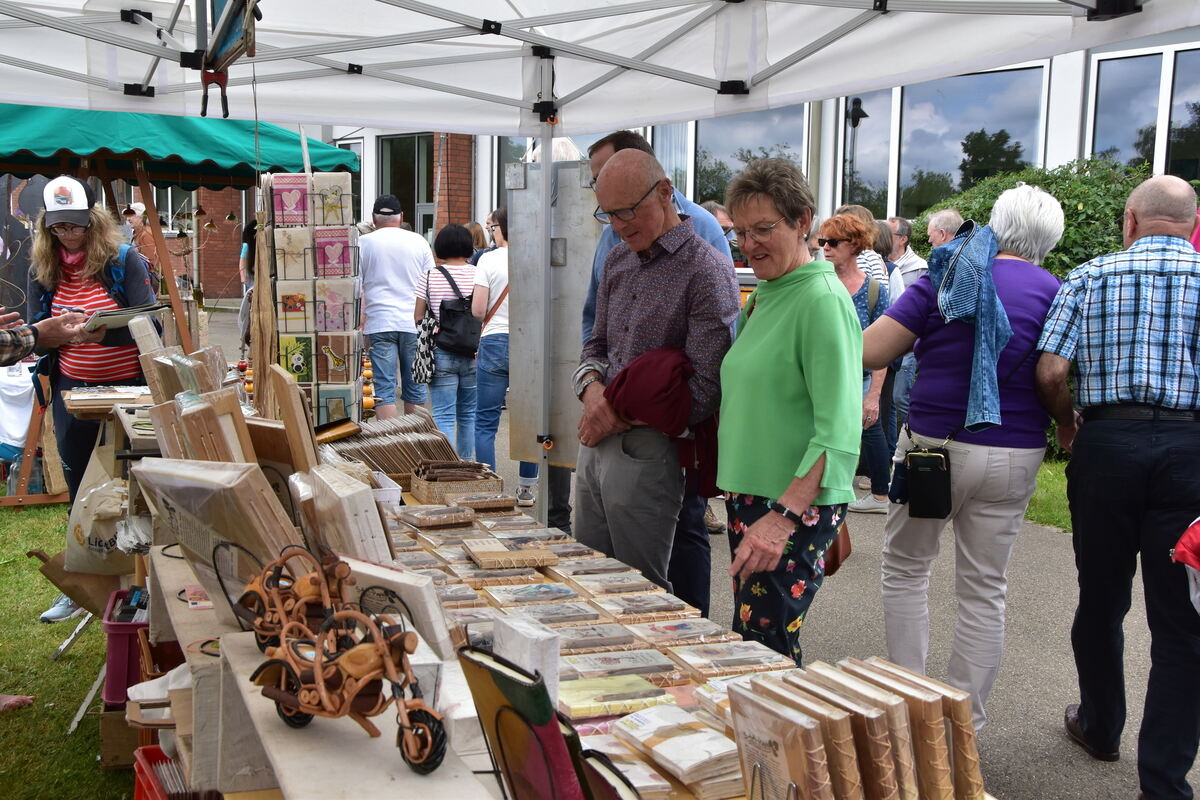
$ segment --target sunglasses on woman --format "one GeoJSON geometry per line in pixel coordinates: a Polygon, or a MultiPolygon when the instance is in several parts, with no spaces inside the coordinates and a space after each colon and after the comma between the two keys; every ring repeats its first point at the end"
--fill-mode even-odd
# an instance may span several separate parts
{"type": "Polygon", "coordinates": [[[841,244],[850,240],[843,238],[818,238],[817,242],[819,246],[824,247],[827,245],[832,248],[836,248],[841,244]]]}

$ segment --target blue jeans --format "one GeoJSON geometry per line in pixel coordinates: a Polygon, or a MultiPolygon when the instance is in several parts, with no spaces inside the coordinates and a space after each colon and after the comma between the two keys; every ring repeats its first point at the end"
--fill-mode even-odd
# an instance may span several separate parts
{"type": "Polygon", "coordinates": [[[416,356],[417,334],[399,331],[386,331],[368,334],[369,350],[373,372],[373,385],[377,405],[396,405],[397,368],[400,376],[402,401],[411,404],[423,404],[426,399],[425,387],[412,380],[412,366],[416,356]]]}
{"type": "Polygon", "coordinates": [[[910,394],[917,375],[917,362],[915,354],[910,352],[903,357],[901,369],[896,372],[892,395],[897,429],[902,428],[908,418],[910,394]]]}
{"type": "MultiPolygon", "coordinates": [[[[888,447],[881,417],[877,419],[873,424],[863,430],[861,437],[861,456],[871,482],[871,493],[878,496],[886,496],[889,491],[892,453],[888,451],[888,447]]],[[[870,383],[870,378],[864,380],[863,396],[866,396],[870,383]]]]}
{"type": "Polygon", "coordinates": [[[454,354],[435,347],[435,371],[430,384],[433,417],[438,429],[446,435],[461,459],[469,460],[473,457],[476,395],[476,363],[473,357],[454,354]]]}
{"type": "MultiPolygon", "coordinates": [[[[495,440],[507,389],[509,385],[509,363],[508,334],[493,334],[481,338],[477,355],[477,378],[478,394],[476,410],[474,439],[475,459],[496,469],[495,440]]],[[[519,462],[519,476],[525,483],[536,481],[539,472],[537,463],[519,462]]]]}

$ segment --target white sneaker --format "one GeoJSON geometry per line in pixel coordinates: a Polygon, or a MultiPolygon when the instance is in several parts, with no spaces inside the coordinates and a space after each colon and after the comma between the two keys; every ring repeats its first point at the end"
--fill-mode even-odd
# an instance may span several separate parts
{"type": "Polygon", "coordinates": [[[849,504],[848,510],[852,512],[887,514],[890,502],[886,499],[876,499],[872,494],[868,493],[867,495],[849,504]]]}
{"type": "Polygon", "coordinates": [[[534,488],[529,486],[519,486],[516,491],[517,505],[520,507],[531,507],[535,505],[536,497],[534,488]]]}
{"type": "Polygon", "coordinates": [[[43,623],[54,623],[64,621],[78,615],[82,610],[77,604],[64,594],[60,594],[49,608],[39,616],[39,621],[43,623]]]}

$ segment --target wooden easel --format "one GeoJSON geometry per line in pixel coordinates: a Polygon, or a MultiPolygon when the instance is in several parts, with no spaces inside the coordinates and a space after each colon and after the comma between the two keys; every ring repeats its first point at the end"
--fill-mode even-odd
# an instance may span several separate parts
{"type": "MultiPolygon", "coordinates": [[[[19,508],[32,505],[68,502],[69,492],[53,494],[42,493],[30,494],[28,490],[34,462],[40,442],[44,416],[47,412],[48,406],[42,406],[35,401],[22,455],[15,494],[0,497],[0,507],[11,506],[19,508]]],[[[49,383],[46,376],[38,376],[44,398],[49,391],[49,383]]]]}

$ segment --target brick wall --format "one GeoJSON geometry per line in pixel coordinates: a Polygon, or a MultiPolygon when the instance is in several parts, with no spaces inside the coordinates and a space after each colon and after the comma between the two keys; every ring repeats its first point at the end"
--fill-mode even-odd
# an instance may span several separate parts
{"type": "Polygon", "coordinates": [[[437,213],[437,227],[450,223],[464,224],[472,220],[473,196],[473,163],[474,137],[463,134],[434,134],[434,164],[440,165],[441,179],[437,213]]]}
{"type": "Polygon", "coordinates": [[[232,298],[241,296],[241,287],[238,269],[242,231],[242,192],[235,189],[214,190],[200,189],[199,194],[199,203],[207,213],[206,219],[216,225],[216,230],[200,229],[200,240],[202,247],[199,253],[200,282],[207,298],[232,298]],[[225,218],[231,213],[237,217],[237,222],[230,222],[225,218]]]}

